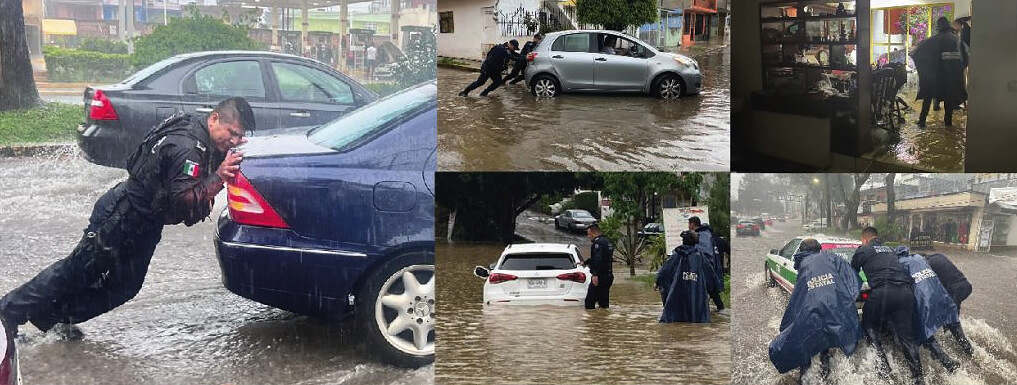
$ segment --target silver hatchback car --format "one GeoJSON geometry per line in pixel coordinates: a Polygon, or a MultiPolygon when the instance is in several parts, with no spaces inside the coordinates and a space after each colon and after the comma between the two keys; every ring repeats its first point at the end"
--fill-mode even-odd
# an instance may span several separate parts
{"type": "Polygon", "coordinates": [[[534,51],[528,54],[525,76],[532,93],[540,97],[554,97],[562,92],[581,91],[599,91],[640,92],[666,99],[675,99],[685,95],[698,94],[701,86],[701,76],[698,63],[691,58],[678,54],[662,52],[634,37],[614,31],[600,30],[572,30],[548,33],[534,51]]]}

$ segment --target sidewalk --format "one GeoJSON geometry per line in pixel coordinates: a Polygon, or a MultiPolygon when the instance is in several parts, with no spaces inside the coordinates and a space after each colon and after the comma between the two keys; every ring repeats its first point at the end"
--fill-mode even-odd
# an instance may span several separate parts
{"type": "Polygon", "coordinates": [[[438,67],[455,69],[473,72],[480,72],[482,61],[478,60],[463,59],[438,56],[438,67]]]}

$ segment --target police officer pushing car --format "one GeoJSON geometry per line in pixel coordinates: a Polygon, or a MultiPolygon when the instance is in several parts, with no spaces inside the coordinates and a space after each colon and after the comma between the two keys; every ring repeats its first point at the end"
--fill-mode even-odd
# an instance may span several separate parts
{"type": "Polygon", "coordinates": [[[127,162],[128,178],[103,194],[95,204],[83,236],[69,256],[52,264],[32,279],[0,299],[0,316],[11,329],[28,322],[45,332],[59,324],[65,338],[80,338],[80,331],[72,325],[87,321],[127,302],[140,291],[154,251],[161,238],[163,226],[182,223],[191,226],[209,216],[216,194],[223,189],[223,183],[236,176],[243,154],[230,150],[246,142],[244,132],[255,128],[253,111],[245,99],[236,97],[220,102],[207,118],[182,113],[173,115],[151,130],[127,162]]]}
{"type": "Polygon", "coordinates": [[[586,262],[592,276],[591,287],[589,287],[585,301],[585,307],[588,309],[593,309],[598,305],[602,308],[609,308],[609,300],[610,288],[613,282],[613,274],[612,267],[614,246],[608,238],[602,234],[601,230],[597,224],[591,224],[587,230],[587,235],[592,240],[590,257],[586,262]]]}

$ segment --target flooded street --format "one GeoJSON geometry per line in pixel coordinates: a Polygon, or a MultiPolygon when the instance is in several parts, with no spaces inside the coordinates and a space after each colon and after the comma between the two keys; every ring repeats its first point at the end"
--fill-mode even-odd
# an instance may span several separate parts
{"type": "MultiPolygon", "coordinates": [[[[181,225],[165,227],[143,288],[136,298],[111,312],[80,325],[85,335],[81,341],[62,341],[52,335],[44,335],[30,325],[22,326],[21,363],[24,384],[415,384],[432,383],[433,365],[417,370],[394,369],[364,357],[360,335],[348,325],[339,325],[278,310],[237,296],[223,288],[213,248],[214,222],[226,199],[221,195],[210,219],[189,228],[181,225]]],[[[0,270],[0,293],[5,293],[26,281],[53,262],[68,255],[80,237],[95,199],[126,176],[125,171],[93,165],[72,153],[42,158],[0,158],[0,270]]]]}
{"type": "Polygon", "coordinates": [[[552,99],[536,99],[522,82],[497,89],[488,97],[479,97],[477,90],[465,99],[456,95],[477,78],[477,73],[442,68],[438,70],[439,86],[439,169],[461,171],[554,170],[587,170],[610,171],[682,169],[687,170],[728,170],[730,163],[730,56],[728,48],[698,58],[704,77],[701,94],[666,102],[646,95],[630,94],[565,94],[552,99]]]}
{"type": "MultiPolygon", "coordinates": [[[[1017,355],[1014,344],[1017,340],[1017,303],[1011,300],[1016,288],[1013,277],[1017,276],[1017,258],[943,249],[936,249],[948,256],[965,275],[974,287],[973,293],[962,305],[961,322],[974,347],[974,358],[968,358],[962,352],[952,336],[941,330],[936,336],[947,353],[962,365],[954,374],[948,373],[939,362],[933,360],[926,349],[921,350],[926,382],[932,384],[1017,384],[1017,355]]],[[[789,239],[804,234],[797,219],[775,224],[762,232],[760,237],[736,237],[732,242],[732,303],[737,311],[732,325],[734,361],[740,363],[732,367],[733,383],[776,384],[795,384],[798,376],[797,369],[782,375],[778,374],[769,360],[767,351],[770,341],[778,334],[780,323],[789,295],[779,287],[770,288],[766,286],[763,264],[767,250],[782,247],[789,239]]],[[[860,342],[859,347],[849,359],[838,350],[833,356],[830,380],[833,384],[888,383],[899,385],[910,384],[904,358],[890,343],[885,345],[896,381],[888,381],[874,370],[877,360],[873,349],[865,342],[860,342]]],[[[822,383],[817,369],[806,376],[806,384],[822,383]]],[[[818,368],[818,359],[814,359],[812,368],[818,368]]]]}
{"type": "MultiPolygon", "coordinates": [[[[437,247],[439,312],[436,375],[436,382],[441,384],[516,383],[559,383],[578,384],[601,383],[678,383],[725,384],[730,382],[730,321],[712,312],[711,324],[661,324],[657,322],[661,311],[660,296],[647,283],[629,279],[626,266],[615,264],[615,282],[611,289],[611,307],[607,310],[586,310],[581,306],[486,306],[482,305],[484,280],[473,276],[474,266],[487,266],[497,260],[506,245],[490,243],[439,243],[437,247]]],[[[533,241],[575,243],[587,258],[590,244],[582,234],[556,230],[547,217],[528,210],[517,218],[517,234],[533,241]]]]}
{"type": "Polygon", "coordinates": [[[911,109],[905,112],[905,121],[897,133],[889,133],[887,142],[882,150],[877,151],[874,158],[885,162],[905,164],[923,170],[939,172],[963,172],[966,136],[967,109],[956,109],[953,113],[953,127],[946,127],[944,120],[944,110],[936,111],[930,108],[925,128],[918,127],[917,122],[921,109],[922,100],[915,100],[916,90],[910,92],[902,91],[901,98],[907,102],[911,109]]]}

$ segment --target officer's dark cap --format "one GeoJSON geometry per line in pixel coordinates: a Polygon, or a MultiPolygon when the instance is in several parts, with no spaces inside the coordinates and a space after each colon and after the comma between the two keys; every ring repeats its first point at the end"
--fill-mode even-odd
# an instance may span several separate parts
{"type": "Polygon", "coordinates": [[[232,97],[219,103],[213,111],[218,113],[221,119],[228,123],[239,122],[242,127],[245,131],[255,131],[256,125],[253,110],[247,101],[242,97],[232,97]]]}
{"type": "Polygon", "coordinates": [[[512,47],[517,48],[519,47],[519,44],[517,40],[513,39],[509,41],[509,43],[512,47]]]}
{"type": "Polygon", "coordinates": [[[685,245],[694,245],[698,243],[698,233],[693,231],[685,230],[680,233],[680,237],[682,238],[682,243],[685,245]]]}
{"type": "Polygon", "coordinates": [[[862,235],[865,236],[878,236],[878,231],[875,227],[869,226],[870,227],[865,227],[862,231],[862,235]]]}
{"type": "Polygon", "coordinates": [[[689,224],[695,224],[693,225],[699,226],[702,224],[701,219],[697,216],[693,216],[688,219],[689,224]]]}
{"type": "Polygon", "coordinates": [[[801,250],[805,252],[815,253],[821,251],[821,244],[817,240],[812,238],[809,238],[802,241],[801,246],[801,250]]]}

